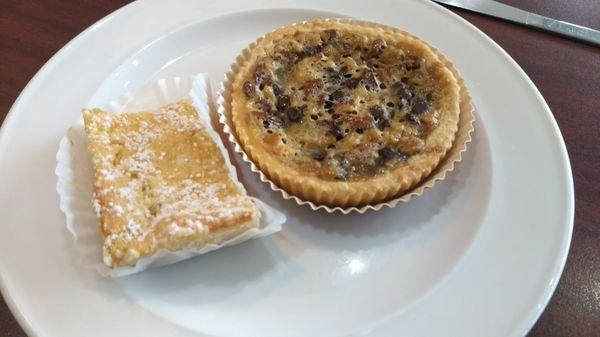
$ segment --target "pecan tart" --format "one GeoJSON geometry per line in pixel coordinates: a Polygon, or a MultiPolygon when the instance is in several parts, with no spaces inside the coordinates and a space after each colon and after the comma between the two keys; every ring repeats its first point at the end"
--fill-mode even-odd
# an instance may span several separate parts
{"type": "Polygon", "coordinates": [[[318,20],[279,29],[267,35],[254,46],[233,80],[231,100],[231,115],[234,131],[247,155],[268,177],[285,190],[303,199],[331,206],[350,207],[380,202],[412,188],[431,173],[452,146],[459,121],[459,87],[452,73],[426,44],[415,38],[399,32],[347,22],[318,20]]]}

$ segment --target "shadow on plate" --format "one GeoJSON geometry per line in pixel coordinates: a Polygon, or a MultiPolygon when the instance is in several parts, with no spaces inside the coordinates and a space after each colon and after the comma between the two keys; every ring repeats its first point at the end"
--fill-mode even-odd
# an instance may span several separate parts
{"type": "Polygon", "coordinates": [[[228,305],[229,298],[234,298],[236,307],[250,305],[257,294],[264,296],[294,277],[294,273],[287,260],[269,238],[259,240],[252,240],[239,245],[225,248],[171,265],[145,271],[141,273],[128,276],[116,280],[124,290],[133,297],[165,301],[174,305],[191,306],[214,305],[228,305]]]}
{"type": "Polygon", "coordinates": [[[416,197],[405,203],[400,203],[394,208],[384,208],[378,212],[370,211],[365,213],[344,215],[339,213],[329,214],[324,211],[314,211],[306,206],[300,206],[291,200],[283,200],[279,194],[257,184],[264,184],[256,178],[253,182],[253,189],[259,190],[262,196],[267,194],[271,204],[283,211],[289,218],[279,239],[292,241],[294,246],[317,247],[321,249],[354,251],[412,242],[411,237],[416,235],[424,237],[434,235],[446,225],[458,226],[473,235],[481,224],[487,208],[491,191],[491,164],[490,145],[484,127],[477,121],[473,142],[469,144],[468,149],[463,155],[463,159],[445,179],[436,183],[434,187],[426,190],[422,196],[416,197]]]}

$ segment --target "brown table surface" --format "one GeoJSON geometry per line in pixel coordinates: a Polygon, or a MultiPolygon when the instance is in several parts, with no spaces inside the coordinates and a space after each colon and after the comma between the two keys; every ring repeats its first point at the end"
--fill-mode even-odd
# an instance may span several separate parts
{"type": "MultiPolygon", "coordinates": [[[[576,194],[575,226],[569,255],[564,272],[554,295],[544,313],[527,336],[534,337],[591,337],[600,335],[600,178],[600,107],[600,48],[591,46],[480,15],[452,9],[457,13],[485,32],[509,53],[533,80],[548,103],[559,125],[566,143],[572,165],[576,194]]],[[[0,84],[0,123],[4,119],[14,101],[31,78],[48,59],[70,40],[90,25],[128,2],[121,0],[92,0],[78,1],[56,0],[1,0],[0,5],[0,73],[2,77],[0,84]]],[[[544,15],[600,30],[600,0],[531,0],[527,1],[503,0],[502,2],[544,15]]],[[[0,297],[0,336],[26,336],[0,297]]]]}

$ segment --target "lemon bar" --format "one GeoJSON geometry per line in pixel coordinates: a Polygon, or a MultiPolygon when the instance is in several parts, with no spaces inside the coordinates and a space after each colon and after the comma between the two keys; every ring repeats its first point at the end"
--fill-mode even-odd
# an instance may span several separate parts
{"type": "Polygon", "coordinates": [[[94,205],[103,239],[103,260],[108,267],[133,266],[141,259],[150,257],[162,250],[197,250],[208,244],[219,244],[248,230],[259,226],[260,212],[244,190],[233,182],[221,152],[206,130],[194,107],[186,99],[151,112],[124,113],[116,115],[97,109],[83,109],[83,117],[94,169],[94,205]]]}

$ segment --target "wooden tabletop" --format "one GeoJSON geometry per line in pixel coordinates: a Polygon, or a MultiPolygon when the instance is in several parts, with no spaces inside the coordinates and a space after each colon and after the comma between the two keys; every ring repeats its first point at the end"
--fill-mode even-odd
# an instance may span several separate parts
{"type": "MultiPolygon", "coordinates": [[[[535,83],[546,100],[558,122],[568,149],[572,167],[576,194],[575,226],[569,256],[562,276],[555,293],[544,313],[527,336],[534,337],[587,337],[600,336],[600,120],[600,48],[591,46],[473,13],[452,9],[486,33],[510,54],[535,83]]],[[[85,28],[128,2],[123,0],[70,1],[66,0],[1,0],[0,8],[0,118],[2,122],[16,98],[31,78],[50,57],[85,28]]],[[[600,30],[600,0],[532,0],[526,1],[502,0],[502,2],[544,15],[600,30]]],[[[0,336],[26,336],[0,297],[0,336]]]]}

